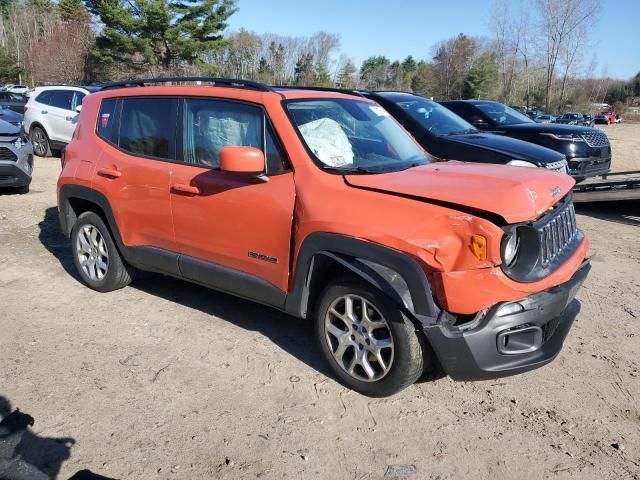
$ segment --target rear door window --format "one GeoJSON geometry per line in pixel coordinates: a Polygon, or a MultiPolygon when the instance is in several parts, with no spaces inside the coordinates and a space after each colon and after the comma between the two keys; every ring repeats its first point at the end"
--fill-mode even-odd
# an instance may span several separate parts
{"type": "Polygon", "coordinates": [[[176,123],[177,99],[168,97],[146,97],[144,98],[126,98],[122,100],[122,110],[120,116],[120,123],[118,144],[121,149],[135,155],[154,158],[174,160],[176,156],[176,136],[177,128],[176,123]]]}

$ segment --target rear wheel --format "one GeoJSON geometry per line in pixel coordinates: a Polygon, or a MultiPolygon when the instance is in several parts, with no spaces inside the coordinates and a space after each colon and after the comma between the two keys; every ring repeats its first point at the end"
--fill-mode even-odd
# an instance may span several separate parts
{"type": "Polygon", "coordinates": [[[38,156],[42,157],[46,157],[51,156],[51,151],[48,137],[45,132],[41,127],[36,126],[32,128],[30,136],[33,147],[34,153],[38,156]]]}
{"type": "Polygon", "coordinates": [[[122,258],[113,241],[110,233],[100,216],[93,212],[84,212],[78,219],[72,228],[71,240],[74,262],[83,282],[92,289],[102,292],[107,292],[123,288],[131,282],[133,270],[122,258]]]}
{"type": "Polygon", "coordinates": [[[421,343],[413,325],[392,301],[362,282],[356,281],[345,281],[328,286],[322,294],[315,317],[316,334],[322,351],[334,373],[344,385],[367,396],[380,397],[391,395],[414,383],[423,372],[423,357],[421,343]]]}

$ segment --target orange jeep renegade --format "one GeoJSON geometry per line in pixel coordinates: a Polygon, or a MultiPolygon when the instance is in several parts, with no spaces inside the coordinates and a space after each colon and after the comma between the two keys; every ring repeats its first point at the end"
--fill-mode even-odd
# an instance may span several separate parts
{"type": "Polygon", "coordinates": [[[73,138],[64,153],[57,189],[61,228],[70,239],[75,263],[85,284],[105,293],[128,285],[136,269],[158,272],[249,299],[314,322],[320,348],[336,376],[347,386],[368,396],[389,396],[438,368],[457,380],[485,379],[518,373],[548,364],[558,354],[580,307],[574,296],[588,273],[588,241],[577,225],[570,191],[575,181],[566,175],[545,170],[470,163],[434,162],[385,110],[371,100],[339,93],[270,87],[250,81],[203,78],[131,80],[104,85],[102,91],[86,96],[73,138]]]}

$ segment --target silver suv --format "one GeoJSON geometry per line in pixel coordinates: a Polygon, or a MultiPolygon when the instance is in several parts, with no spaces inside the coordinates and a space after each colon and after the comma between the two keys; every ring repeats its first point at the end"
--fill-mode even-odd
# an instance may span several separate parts
{"type": "Polygon", "coordinates": [[[32,179],[33,163],[33,149],[31,144],[23,129],[0,119],[0,188],[10,187],[19,189],[20,193],[27,193],[32,179]]]}

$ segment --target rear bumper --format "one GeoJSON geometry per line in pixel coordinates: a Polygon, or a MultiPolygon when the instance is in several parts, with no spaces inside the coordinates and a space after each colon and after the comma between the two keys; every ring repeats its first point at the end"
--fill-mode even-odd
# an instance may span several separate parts
{"type": "Polygon", "coordinates": [[[512,375],[540,367],[552,361],[558,354],[580,308],[579,302],[573,299],[584,281],[590,269],[590,263],[586,260],[569,281],[551,289],[528,296],[516,302],[507,302],[498,304],[489,309],[486,315],[479,320],[470,328],[464,329],[449,325],[438,325],[425,327],[424,331],[444,370],[454,380],[480,380],[512,375]],[[508,308],[521,310],[510,314],[504,314],[508,308]]]}

